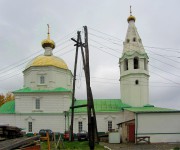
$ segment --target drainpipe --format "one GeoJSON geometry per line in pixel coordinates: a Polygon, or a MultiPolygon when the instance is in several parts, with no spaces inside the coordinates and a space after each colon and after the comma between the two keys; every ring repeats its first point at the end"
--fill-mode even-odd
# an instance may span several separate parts
{"type": "Polygon", "coordinates": [[[135,145],[136,143],[137,136],[138,130],[138,114],[136,112],[135,123],[135,128],[136,126],[135,131],[135,145]]]}

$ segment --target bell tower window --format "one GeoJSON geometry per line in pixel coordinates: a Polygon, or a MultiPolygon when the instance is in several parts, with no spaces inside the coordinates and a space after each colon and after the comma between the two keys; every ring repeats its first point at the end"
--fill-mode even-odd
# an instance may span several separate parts
{"type": "Polygon", "coordinates": [[[125,59],[124,62],[124,71],[128,70],[128,59],[125,59]]]}
{"type": "Polygon", "coordinates": [[[139,81],[137,80],[135,80],[135,85],[138,85],[139,83],[139,81]]]}
{"type": "Polygon", "coordinates": [[[136,42],[136,38],[134,36],[133,41],[134,42],[136,42]]]}
{"type": "Polygon", "coordinates": [[[147,61],[145,57],[144,62],[144,70],[147,70],[147,61]]]}
{"type": "Polygon", "coordinates": [[[139,69],[139,61],[138,57],[135,57],[134,60],[134,69],[139,69]]]}

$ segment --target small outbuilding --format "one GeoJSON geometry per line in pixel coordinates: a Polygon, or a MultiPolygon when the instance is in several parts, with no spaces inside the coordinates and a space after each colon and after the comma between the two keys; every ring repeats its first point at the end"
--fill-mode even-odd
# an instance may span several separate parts
{"type": "Polygon", "coordinates": [[[180,121],[180,111],[179,111],[172,109],[163,108],[155,107],[151,105],[150,105],[142,107],[138,107],[124,108],[124,118],[126,118],[126,120],[125,121],[118,124],[120,131],[122,142],[126,143],[127,142],[136,142],[134,143],[145,142],[150,143],[150,142],[154,143],[165,142],[180,142],[180,125],[179,127],[180,121]]]}

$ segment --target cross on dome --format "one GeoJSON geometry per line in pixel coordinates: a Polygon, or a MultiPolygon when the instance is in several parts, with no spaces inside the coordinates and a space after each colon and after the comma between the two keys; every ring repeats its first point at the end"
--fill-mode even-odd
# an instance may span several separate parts
{"type": "Polygon", "coordinates": [[[130,8],[130,15],[127,20],[129,24],[129,21],[133,20],[135,23],[136,18],[132,15],[131,5],[130,8]]]}
{"type": "Polygon", "coordinates": [[[47,32],[48,36],[47,39],[43,40],[42,43],[42,47],[44,48],[49,47],[53,49],[55,48],[55,42],[54,41],[50,39],[50,29],[49,24],[47,24],[48,28],[48,34],[47,32]]]}

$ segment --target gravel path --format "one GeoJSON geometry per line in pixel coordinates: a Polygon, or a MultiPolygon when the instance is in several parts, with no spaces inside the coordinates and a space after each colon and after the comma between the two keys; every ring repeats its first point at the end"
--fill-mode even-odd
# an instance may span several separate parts
{"type": "Polygon", "coordinates": [[[176,147],[177,149],[174,150],[180,150],[180,143],[164,143],[148,144],[136,144],[138,145],[134,144],[112,144],[101,142],[100,141],[100,145],[106,146],[111,149],[108,150],[172,150],[176,147]],[[177,148],[178,146],[179,148],[179,149],[177,148]]]}

